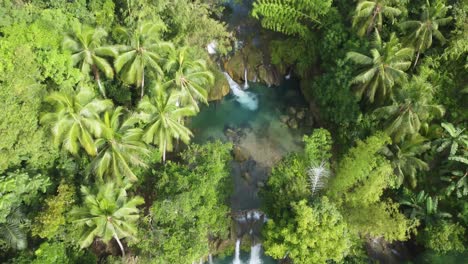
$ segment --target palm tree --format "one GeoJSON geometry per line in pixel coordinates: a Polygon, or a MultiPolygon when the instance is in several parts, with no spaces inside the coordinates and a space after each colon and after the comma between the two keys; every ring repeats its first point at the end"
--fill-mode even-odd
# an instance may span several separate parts
{"type": "Polygon", "coordinates": [[[72,52],[72,60],[74,65],[79,64],[82,72],[87,74],[92,70],[94,77],[98,84],[101,93],[105,98],[105,90],[101,85],[99,71],[103,72],[107,78],[113,78],[114,74],[111,64],[107,61],[105,57],[111,57],[115,58],[118,54],[116,47],[106,46],[102,46],[103,39],[108,35],[102,28],[96,28],[96,29],[86,26],[75,24],[71,33],[66,35],[63,43],[64,47],[72,52]]]}
{"type": "Polygon", "coordinates": [[[440,117],[444,115],[445,111],[443,107],[444,106],[432,104],[432,99],[433,87],[427,82],[420,77],[414,76],[411,81],[407,84],[398,92],[396,100],[392,105],[382,107],[377,109],[374,113],[378,118],[382,118],[386,120],[384,125],[387,133],[392,136],[396,143],[404,139],[408,135],[412,135],[418,133],[422,125],[427,127],[427,122],[433,117],[440,117]]]}
{"type": "Polygon", "coordinates": [[[461,149],[468,149],[468,134],[464,133],[465,129],[459,128],[450,123],[442,123],[441,125],[445,131],[443,137],[435,141],[436,145],[439,145],[436,152],[441,152],[449,147],[450,147],[450,156],[455,156],[461,146],[461,149]]]}
{"type": "Polygon", "coordinates": [[[351,60],[362,67],[361,72],[351,82],[359,85],[357,90],[360,98],[365,93],[371,103],[373,102],[377,93],[382,100],[386,96],[392,94],[392,89],[395,83],[400,83],[407,79],[405,71],[410,67],[413,50],[410,48],[402,48],[395,34],[391,35],[389,42],[383,43],[377,30],[375,33],[375,39],[373,43],[373,47],[370,52],[370,56],[355,52],[347,52],[347,59],[351,60]]]}
{"type": "Polygon", "coordinates": [[[97,155],[90,165],[90,169],[102,180],[103,176],[111,176],[119,182],[123,177],[131,181],[136,181],[137,177],[132,170],[132,166],[146,167],[143,157],[150,155],[145,143],[140,140],[143,133],[142,129],[138,128],[134,128],[134,124],[139,120],[135,117],[131,117],[123,121],[123,107],[118,107],[113,111],[105,113],[103,121],[103,132],[100,138],[96,139],[96,145],[98,149],[97,155]]]}
{"type": "Polygon", "coordinates": [[[176,92],[168,93],[165,91],[165,87],[159,83],[156,83],[152,91],[154,93],[149,97],[144,97],[139,103],[138,108],[142,111],[140,115],[141,119],[147,124],[143,136],[143,140],[147,143],[153,143],[158,145],[163,155],[163,162],[166,158],[166,151],[173,151],[173,139],[181,139],[184,143],[188,143],[192,134],[190,130],[181,123],[181,119],[184,117],[194,115],[196,112],[193,107],[189,106],[181,107],[177,106],[180,94],[176,92]]]}
{"type": "Polygon", "coordinates": [[[381,31],[383,22],[383,17],[389,18],[393,21],[395,16],[401,15],[401,11],[397,8],[390,6],[387,0],[371,0],[369,1],[360,1],[356,7],[355,13],[353,19],[353,27],[358,29],[358,35],[363,36],[364,34],[368,34],[374,29],[381,31]]]}
{"type": "Polygon", "coordinates": [[[171,86],[181,91],[183,96],[181,104],[186,105],[191,104],[198,112],[199,110],[197,100],[207,103],[208,91],[207,93],[206,85],[212,84],[214,80],[214,76],[207,68],[205,60],[193,60],[189,55],[187,51],[187,47],[183,47],[177,50],[173,49],[170,53],[164,66],[165,71],[173,76],[169,82],[171,86]]]}
{"type": "Polygon", "coordinates": [[[387,147],[383,148],[383,153],[390,161],[395,173],[399,180],[399,184],[402,184],[405,179],[407,180],[412,188],[415,188],[417,183],[416,174],[418,170],[428,170],[429,168],[428,164],[418,157],[429,149],[430,149],[430,145],[425,138],[418,134],[416,134],[411,138],[402,142],[400,145],[394,145],[387,147]]]}
{"type": "Polygon", "coordinates": [[[100,137],[102,130],[102,125],[100,121],[99,114],[111,108],[113,105],[112,101],[95,99],[95,94],[93,90],[85,86],[80,88],[80,92],[75,95],[69,95],[57,92],[53,93],[45,99],[55,106],[55,111],[44,114],[41,119],[41,123],[51,125],[51,129],[56,146],[62,144],[66,150],[73,154],[77,154],[79,149],[79,144],[84,148],[89,155],[94,156],[97,152],[97,148],[92,136],[100,137]]]}
{"type": "Polygon", "coordinates": [[[453,19],[450,17],[445,17],[449,8],[444,5],[443,1],[436,1],[435,5],[431,6],[429,0],[426,0],[426,4],[423,8],[423,11],[420,20],[412,20],[403,22],[399,25],[403,30],[409,32],[407,40],[415,49],[417,53],[414,65],[417,64],[420,54],[430,47],[431,48],[433,36],[443,44],[447,41],[439,30],[439,26],[443,26],[449,23],[453,19]]]}
{"type": "Polygon", "coordinates": [[[140,23],[133,32],[119,27],[120,32],[124,33],[128,40],[128,45],[124,45],[119,48],[121,52],[118,56],[114,63],[116,71],[122,74],[123,81],[141,88],[141,98],[144,95],[145,73],[148,70],[155,73],[157,77],[162,77],[164,74],[161,68],[160,64],[162,60],[161,54],[164,50],[173,46],[158,39],[162,28],[161,24],[155,23],[140,23]]]}
{"type": "Polygon", "coordinates": [[[137,230],[134,224],[138,220],[139,216],[137,206],[144,203],[144,199],[138,196],[134,197],[129,200],[126,192],[124,188],[118,188],[112,183],[108,183],[103,185],[100,185],[96,194],[92,192],[85,186],[81,186],[81,192],[83,196],[84,206],[73,208],[70,213],[73,218],[73,222],[79,226],[84,227],[84,232],[79,242],[81,248],[86,248],[93,242],[96,237],[102,239],[105,243],[109,242],[113,237],[116,240],[122,252],[122,255],[125,256],[125,252],[120,239],[127,238],[136,239],[137,230]]]}
{"type": "Polygon", "coordinates": [[[420,191],[417,195],[414,193],[404,188],[404,196],[400,203],[402,205],[408,206],[411,210],[405,210],[410,218],[416,218],[424,221],[425,224],[428,225],[436,222],[446,218],[450,218],[453,216],[449,213],[438,210],[438,197],[432,197],[425,193],[424,190],[420,191]]]}

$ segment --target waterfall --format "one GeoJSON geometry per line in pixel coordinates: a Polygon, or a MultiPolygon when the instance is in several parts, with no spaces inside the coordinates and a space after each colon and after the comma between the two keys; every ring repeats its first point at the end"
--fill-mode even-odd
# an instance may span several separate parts
{"type": "Polygon", "coordinates": [[[209,254],[208,258],[208,262],[209,264],[213,264],[213,259],[211,254],[209,254]]]}
{"type": "Polygon", "coordinates": [[[241,264],[240,255],[240,241],[241,243],[240,239],[237,239],[236,243],[235,252],[235,257],[233,263],[234,264],[241,264]]]}
{"type": "Polygon", "coordinates": [[[260,257],[261,249],[261,245],[260,243],[253,246],[252,245],[251,250],[249,264],[261,264],[262,262],[261,258],[260,257]]]}
{"type": "Polygon", "coordinates": [[[247,68],[244,68],[244,89],[245,89],[249,88],[248,81],[248,75],[247,68]]]}
{"type": "Polygon", "coordinates": [[[228,73],[224,72],[225,75],[231,89],[236,99],[241,105],[243,107],[248,109],[252,111],[256,110],[258,107],[258,99],[256,95],[256,94],[242,90],[240,86],[230,77],[228,73]]]}
{"type": "Polygon", "coordinates": [[[216,49],[217,47],[217,42],[215,41],[213,41],[209,43],[206,48],[209,54],[212,55],[217,53],[216,49]]]}

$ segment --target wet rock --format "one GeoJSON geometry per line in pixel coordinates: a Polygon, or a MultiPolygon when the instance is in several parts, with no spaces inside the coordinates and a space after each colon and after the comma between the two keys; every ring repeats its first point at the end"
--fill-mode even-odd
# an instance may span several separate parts
{"type": "Polygon", "coordinates": [[[305,113],[306,113],[305,109],[302,109],[298,111],[296,115],[297,119],[302,120],[305,118],[305,113]]]}
{"type": "Polygon", "coordinates": [[[246,150],[239,146],[234,146],[233,150],[234,160],[238,162],[243,162],[249,159],[249,155],[246,150]]]}
{"type": "Polygon", "coordinates": [[[309,127],[313,127],[315,122],[314,123],[314,119],[312,115],[309,115],[305,120],[305,125],[309,127]]]}
{"type": "Polygon", "coordinates": [[[242,175],[242,176],[246,181],[250,183],[252,180],[252,178],[249,172],[244,172],[242,175]]]}
{"type": "Polygon", "coordinates": [[[289,120],[287,124],[288,124],[289,127],[293,129],[297,129],[298,127],[298,123],[296,119],[293,118],[289,120]]]}
{"type": "Polygon", "coordinates": [[[252,171],[254,170],[257,163],[256,162],[256,161],[251,158],[250,158],[245,162],[245,166],[244,167],[246,171],[252,171]]]}
{"type": "Polygon", "coordinates": [[[257,187],[259,188],[263,188],[265,185],[266,184],[262,181],[258,181],[257,183],[257,187]]]}
{"type": "Polygon", "coordinates": [[[266,67],[265,65],[262,65],[258,67],[258,75],[260,82],[267,84],[269,86],[274,85],[278,85],[281,83],[277,79],[274,72],[270,67],[266,67]]]}
{"type": "Polygon", "coordinates": [[[288,107],[288,114],[293,115],[295,115],[297,111],[294,107],[288,107]]]}
{"type": "Polygon", "coordinates": [[[289,116],[285,115],[281,115],[279,118],[282,123],[287,123],[289,120],[290,119],[289,116]]]}
{"type": "Polygon", "coordinates": [[[229,128],[225,130],[225,134],[227,138],[231,141],[235,141],[233,140],[236,139],[237,135],[237,133],[233,130],[230,128],[229,128]]]}
{"type": "Polygon", "coordinates": [[[208,101],[211,101],[220,100],[230,92],[230,89],[229,84],[226,79],[224,75],[220,72],[218,68],[212,64],[209,67],[210,71],[214,73],[215,79],[215,81],[213,85],[209,90],[208,97],[208,101]]]}

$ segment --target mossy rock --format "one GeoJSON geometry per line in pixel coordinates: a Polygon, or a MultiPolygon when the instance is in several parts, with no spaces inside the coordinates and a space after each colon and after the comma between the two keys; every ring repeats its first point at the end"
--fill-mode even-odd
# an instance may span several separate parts
{"type": "Polygon", "coordinates": [[[223,73],[217,69],[213,67],[210,67],[210,69],[213,73],[215,77],[215,81],[213,86],[209,89],[208,97],[208,101],[211,101],[220,100],[230,92],[230,89],[229,84],[226,79],[223,73]]]}

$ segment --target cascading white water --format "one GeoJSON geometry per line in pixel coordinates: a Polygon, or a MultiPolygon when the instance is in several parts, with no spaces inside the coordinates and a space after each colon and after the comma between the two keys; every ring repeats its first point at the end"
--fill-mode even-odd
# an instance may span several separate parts
{"type": "Polygon", "coordinates": [[[235,257],[233,261],[233,264],[241,264],[240,255],[240,241],[241,243],[240,239],[237,239],[236,243],[235,252],[235,257]]]}
{"type": "Polygon", "coordinates": [[[248,81],[248,75],[247,68],[244,68],[244,89],[245,89],[249,88],[248,81]]]}
{"type": "Polygon", "coordinates": [[[225,75],[231,89],[236,98],[236,100],[240,103],[242,107],[246,108],[252,111],[256,110],[258,107],[258,99],[256,94],[242,90],[240,86],[230,77],[228,73],[224,72],[224,76],[225,75]]]}
{"type": "Polygon", "coordinates": [[[213,259],[211,254],[209,254],[208,259],[209,264],[213,264],[213,259]]]}
{"type": "Polygon", "coordinates": [[[217,47],[217,42],[215,41],[213,41],[209,43],[206,48],[208,52],[208,53],[212,55],[217,53],[216,49],[217,47]]]}
{"type": "Polygon", "coordinates": [[[249,264],[260,264],[264,262],[261,259],[261,245],[260,243],[253,246],[252,245],[251,250],[249,264]]]}

